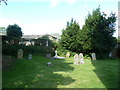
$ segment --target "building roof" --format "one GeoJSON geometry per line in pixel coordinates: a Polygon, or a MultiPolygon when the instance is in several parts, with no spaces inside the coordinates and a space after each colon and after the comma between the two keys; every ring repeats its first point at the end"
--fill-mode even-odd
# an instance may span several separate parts
{"type": "MultiPolygon", "coordinates": [[[[22,38],[25,39],[29,40],[32,39],[37,39],[45,35],[23,35],[22,38]]],[[[48,34],[44,34],[50,36],[56,39],[60,39],[60,35],[48,34]]]]}
{"type": "Polygon", "coordinates": [[[40,35],[23,35],[22,38],[27,39],[37,39],[42,36],[40,35]]]}

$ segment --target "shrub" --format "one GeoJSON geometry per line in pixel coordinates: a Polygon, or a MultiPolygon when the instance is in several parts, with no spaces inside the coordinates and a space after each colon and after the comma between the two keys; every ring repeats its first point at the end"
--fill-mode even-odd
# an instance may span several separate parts
{"type": "Polygon", "coordinates": [[[58,51],[58,55],[63,56],[65,57],[67,52],[70,52],[70,57],[72,57],[77,53],[75,52],[74,52],[67,50],[63,48],[58,48],[57,51],[58,51]]]}
{"type": "Polygon", "coordinates": [[[120,46],[119,44],[116,50],[116,54],[117,58],[120,58],[120,46]]]}
{"type": "Polygon", "coordinates": [[[22,49],[24,53],[24,56],[27,56],[30,52],[31,54],[38,53],[46,53],[50,52],[51,47],[41,46],[28,46],[16,44],[16,45],[2,44],[2,54],[7,55],[9,55],[17,57],[17,55],[18,49],[22,49]]]}
{"type": "Polygon", "coordinates": [[[85,59],[91,60],[91,59],[90,55],[85,55],[84,58],[85,59]]]}

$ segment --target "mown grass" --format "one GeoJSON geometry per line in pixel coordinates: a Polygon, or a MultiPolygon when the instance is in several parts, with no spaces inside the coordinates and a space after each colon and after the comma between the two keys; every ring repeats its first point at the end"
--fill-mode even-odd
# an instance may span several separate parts
{"type": "Polygon", "coordinates": [[[46,58],[40,55],[34,55],[32,60],[22,59],[24,60],[17,60],[12,67],[8,69],[4,69],[2,74],[3,76],[2,87],[5,88],[117,88],[118,86],[118,60],[101,60],[97,61],[85,60],[85,64],[79,65],[74,65],[73,62],[73,57],[69,58],[65,60],[56,60],[58,59],[53,60],[46,58]],[[52,62],[53,66],[47,66],[47,62],[52,62]]]}

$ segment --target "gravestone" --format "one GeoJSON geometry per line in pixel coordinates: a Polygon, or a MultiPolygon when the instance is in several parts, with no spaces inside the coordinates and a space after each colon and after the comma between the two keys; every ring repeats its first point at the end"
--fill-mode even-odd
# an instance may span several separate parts
{"type": "Polygon", "coordinates": [[[84,64],[84,58],[82,53],[80,53],[79,56],[80,63],[78,64],[84,64]]]}
{"type": "Polygon", "coordinates": [[[29,54],[28,56],[28,60],[31,60],[32,58],[32,54],[29,54]]]}
{"type": "Polygon", "coordinates": [[[48,58],[52,57],[51,56],[51,53],[47,53],[46,56],[48,58]]]}
{"type": "Polygon", "coordinates": [[[67,52],[66,54],[66,58],[69,58],[70,56],[70,52],[67,52]]]}
{"type": "Polygon", "coordinates": [[[57,49],[55,52],[55,56],[53,57],[57,58],[58,57],[57,53],[57,49]]]}
{"type": "Polygon", "coordinates": [[[52,58],[57,59],[65,59],[65,57],[61,57],[57,55],[57,49],[55,52],[55,56],[52,58]]]}
{"type": "Polygon", "coordinates": [[[52,64],[53,63],[49,62],[48,61],[47,66],[52,66],[52,64]]]}
{"type": "Polygon", "coordinates": [[[23,50],[21,49],[19,49],[17,55],[18,60],[19,59],[23,59],[23,50]]]}
{"type": "Polygon", "coordinates": [[[92,60],[96,60],[96,55],[97,54],[93,53],[90,55],[92,56],[92,60]]]}
{"type": "Polygon", "coordinates": [[[75,54],[74,57],[74,64],[76,65],[80,64],[77,62],[79,61],[78,54],[75,54]]]}
{"type": "Polygon", "coordinates": [[[112,58],[112,52],[109,53],[109,58],[112,58]]]}

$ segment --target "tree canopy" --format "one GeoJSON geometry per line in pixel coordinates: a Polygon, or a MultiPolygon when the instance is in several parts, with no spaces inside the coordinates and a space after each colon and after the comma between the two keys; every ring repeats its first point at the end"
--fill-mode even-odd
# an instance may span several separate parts
{"type": "Polygon", "coordinates": [[[21,27],[20,27],[16,24],[12,25],[9,25],[7,28],[7,41],[8,39],[9,43],[13,43],[14,44],[18,42],[22,36],[22,34],[21,27]],[[16,42],[15,43],[15,41],[16,41],[16,42]]]}
{"type": "Polygon", "coordinates": [[[72,18],[71,21],[72,22],[67,22],[67,25],[65,30],[64,28],[62,34],[61,39],[61,43],[62,47],[64,47],[68,50],[75,52],[77,52],[77,48],[79,47],[76,41],[77,39],[77,35],[78,37],[77,33],[78,34],[80,29],[79,25],[75,20],[74,22],[72,18]]]}
{"type": "Polygon", "coordinates": [[[115,23],[117,18],[114,13],[111,13],[108,17],[107,14],[103,13],[100,12],[100,8],[99,7],[95,10],[93,10],[92,14],[89,13],[85,21],[85,25],[82,27],[82,31],[80,28],[79,24],[75,21],[71,20],[71,22],[67,22],[66,30],[65,28],[63,31],[61,37],[61,46],[68,50],[79,53],[82,52],[86,54],[88,54],[94,52],[97,54],[97,58],[100,59],[109,57],[108,56],[110,51],[115,47],[116,43],[116,39],[113,35],[115,31],[115,23]]]}
{"type": "Polygon", "coordinates": [[[116,43],[116,38],[113,37],[113,35],[115,31],[115,26],[116,18],[115,14],[111,13],[110,16],[106,17],[108,16],[104,13],[101,13],[100,10],[100,8],[95,9],[97,10],[93,10],[92,14],[88,14],[88,16],[85,22],[85,24],[83,28],[89,29],[89,35],[91,38],[91,42],[92,52],[95,52],[96,53],[98,57],[96,58],[104,58],[108,56],[110,51],[115,47],[116,43]]]}
{"type": "Polygon", "coordinates": [[[0,0],[0,5],[2,1],[3,2],[7,5],[7,1],[6,3],[7,0],[0,0]]]}

